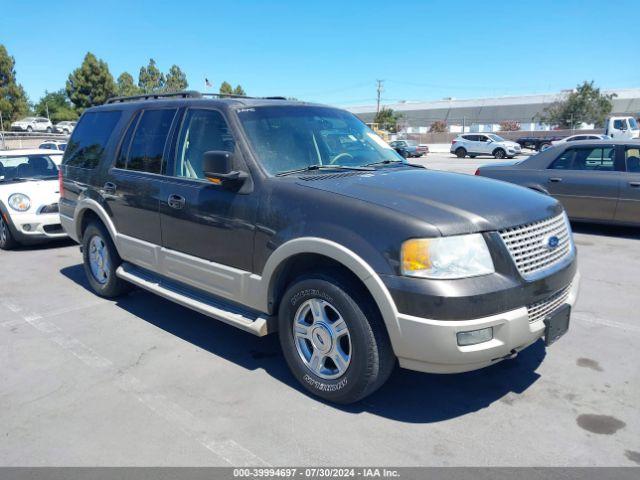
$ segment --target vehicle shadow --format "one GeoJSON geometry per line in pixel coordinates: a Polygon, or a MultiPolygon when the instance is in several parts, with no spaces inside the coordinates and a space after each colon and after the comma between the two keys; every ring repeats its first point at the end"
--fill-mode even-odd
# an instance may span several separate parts
{"type": "Polygon", "coordinates": [[[613,237],[633,239],[640,240],[640,228],[614,225],[598,224],[572,221],[571,226],[574,233],[586,234],[613,237]]]}
{"type": "Polygon", "coordinates": [[[69,238],[62,238],[60,239],[52,240],[30,244],[20,244],[11,250],[13,251],[33,251],[54,249],[67,247],[77,245],[75,241],[69,238]]]}
{"type": "MultiPolygon", "coordinates": [[[[540,377],[535,371],[546,355],[544,344],[540,341],[525,350],[516,358],[478,371],[452,375],[440,375],[420,373],[396,368],[388,382],[377,392],[356,404],[343,406],[326,403],[329,407],[355,414],[365,412],[398,421],[413,423],[432,423],[461,416],[486,407],[510,394],[521,394],[540,377]]],[[[308,394],[291,375],[281,352],[277,335],[257,337],[183,307],[143,290],[137,290],[117,300],[115,305],[140,319],[215,355],[250,370],[262,369],[280,382],[304,394],[308,394]]],[[[62,274],[72,281],[90,290],[81,264],[61,269],[62,274]]]]}

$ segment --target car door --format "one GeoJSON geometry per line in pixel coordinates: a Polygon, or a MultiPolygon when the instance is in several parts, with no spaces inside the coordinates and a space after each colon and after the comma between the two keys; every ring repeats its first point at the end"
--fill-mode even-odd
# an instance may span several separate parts
{"type": "Polygon", "coordinates": [[[251,271],[252,267],[254,233],[255,195],[227,188],[223,185],[213,183],[205,178],[202,167],[204,153],[208,151],[232,151],[234,158],[234,169],[247,171],[246,167],[224,115],[219,110],[206,108],[188,108],[184,113],[180,128],[175,137],[175,151],[165,179],[160,207],[163,245],[166,252],[165,266],[167,275],[197,287],[217,294],[228,295],[239,287],[234,280],[237,270],[251,271]]]}
{"type": "Polygon", "coordinates": [[[573,146],[566,149],[551,163],[547,170],[546,190],[563,204],[568,214],[571,218],[604,221],[610,221],[614,219],[620,188],[619,183],[621,174],[619,163],[616,159],[616,148],[611,145],[599,145],[595,146],[573,146]]]}
{"type": "Polygon", "coordinates": [[[620,198],[617,208],[615,218],[616,221],[627,223],[640,224],[640,149],[636,146],[627,146],[624,153],[626,170],[621,176],[620,187],[620,198]]]}
{"type": "Polygon", "coordinates": [[[492,151],[492,146],[489,138],[485,135],[477,135],[477,140],[475,149],[479,153],[486,154],[490,154],[492,151]]]}
{"type": "Polygon", "coordinates": [[[163,179],[162,175],[167,141],[171,127],[177,112],[176,107],[162,109],[146,109],[134,115],[128,127],[121,143],[115,165],[110,171],[101,193],[111,208],[113,220],[118,233],[125,235],[134,248],[144,251],[148,256],[141,255],[141,263],[150,268],[155,268],[153,256],[153,246],[161,246],[161,237],[159,208],[163,179]]]}

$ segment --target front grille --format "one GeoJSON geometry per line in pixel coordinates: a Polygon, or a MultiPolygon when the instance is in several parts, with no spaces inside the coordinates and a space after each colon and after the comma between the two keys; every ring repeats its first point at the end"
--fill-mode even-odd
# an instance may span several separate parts
{"type": "Polygon", "coordinates": [[[56,234],[63,233],[64,231],[61,224],[50,224],[52,225],[47,225],[43,226],[44,231],[49,234],[56,234]]]}
{"type": "Polygon", "coordinates": [[[543,300],[527,306],[527,309],[530,323],[532,323],[545,318],[565,303],[569,295],[572,286],[570,283],[568,286],[553,294],[549,297],[543,300]]]}
{"type": "Polygon", "coordinates": [[[569,225],[565,215],[561,214],[549,219],[502,230],[499,233],[514,261],[519,272],[525,279],[529,279],[554,267],[562,262],[574,250],[569,225]],[[551,248],[548,243],[552,237],[557,237],[557,246],[551,248]]]}
{"type": "Polygon", "coordinates": [[[54,204],[46,205],[42,206],[40,210],[39,211],[40,214],[57,213],[59,212],[59,207],[58,203],[52,203],[54,204]]]}

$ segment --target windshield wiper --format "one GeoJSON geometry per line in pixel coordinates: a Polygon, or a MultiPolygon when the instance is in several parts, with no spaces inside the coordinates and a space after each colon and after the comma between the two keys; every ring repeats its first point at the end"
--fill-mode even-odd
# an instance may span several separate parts
{"type": "Polygon", "coordinates": [[[355,166],[333,165],[319,165],[315,164],[302,168],[296,169],[280,172],[275,175],[278,176],[283,176],[293,174],[300,173],[317,170],[343,170],[366,171],[371,171],[375,169],[365,166],[355,166]]]}
{"type": "Polygon", "coordinates": [[[391,160],[387,159],[385,160],[369,163],[365,165],[366,167],[378,165],[383,165],[395,163],[406,163],[402,160],[391,160]]]}

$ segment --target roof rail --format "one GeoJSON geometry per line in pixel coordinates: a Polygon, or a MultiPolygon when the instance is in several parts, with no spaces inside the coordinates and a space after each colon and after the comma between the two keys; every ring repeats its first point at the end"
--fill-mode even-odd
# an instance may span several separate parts
{"type": "Polygon", "coordinates": [[[127,96],[113,97],[108,99],[105,103],[108,104],[142,100],[154,100],[159,99],[176,97],[185,98],[202,98],[202,93],[195,91],[181,91],[183,92],[161,93],[152,93],[139,95],[127,96]]]}
{"type": "Polygon", "coordinates": [[[177,97],[182,98],[197,98],[210,97],[224,99],[222,98],[245,99],[255,99],[278,100],[287,100],[286,97],[280,96],[254,97],[243,95],[220,93],[203,93],[196,91],[181,91],[183,92],[161,93],[153,93],[129,96],[111,97],[104,103],[109,104],[146,100],[155,100],[167,98],[173,98],[177,97]]]}

